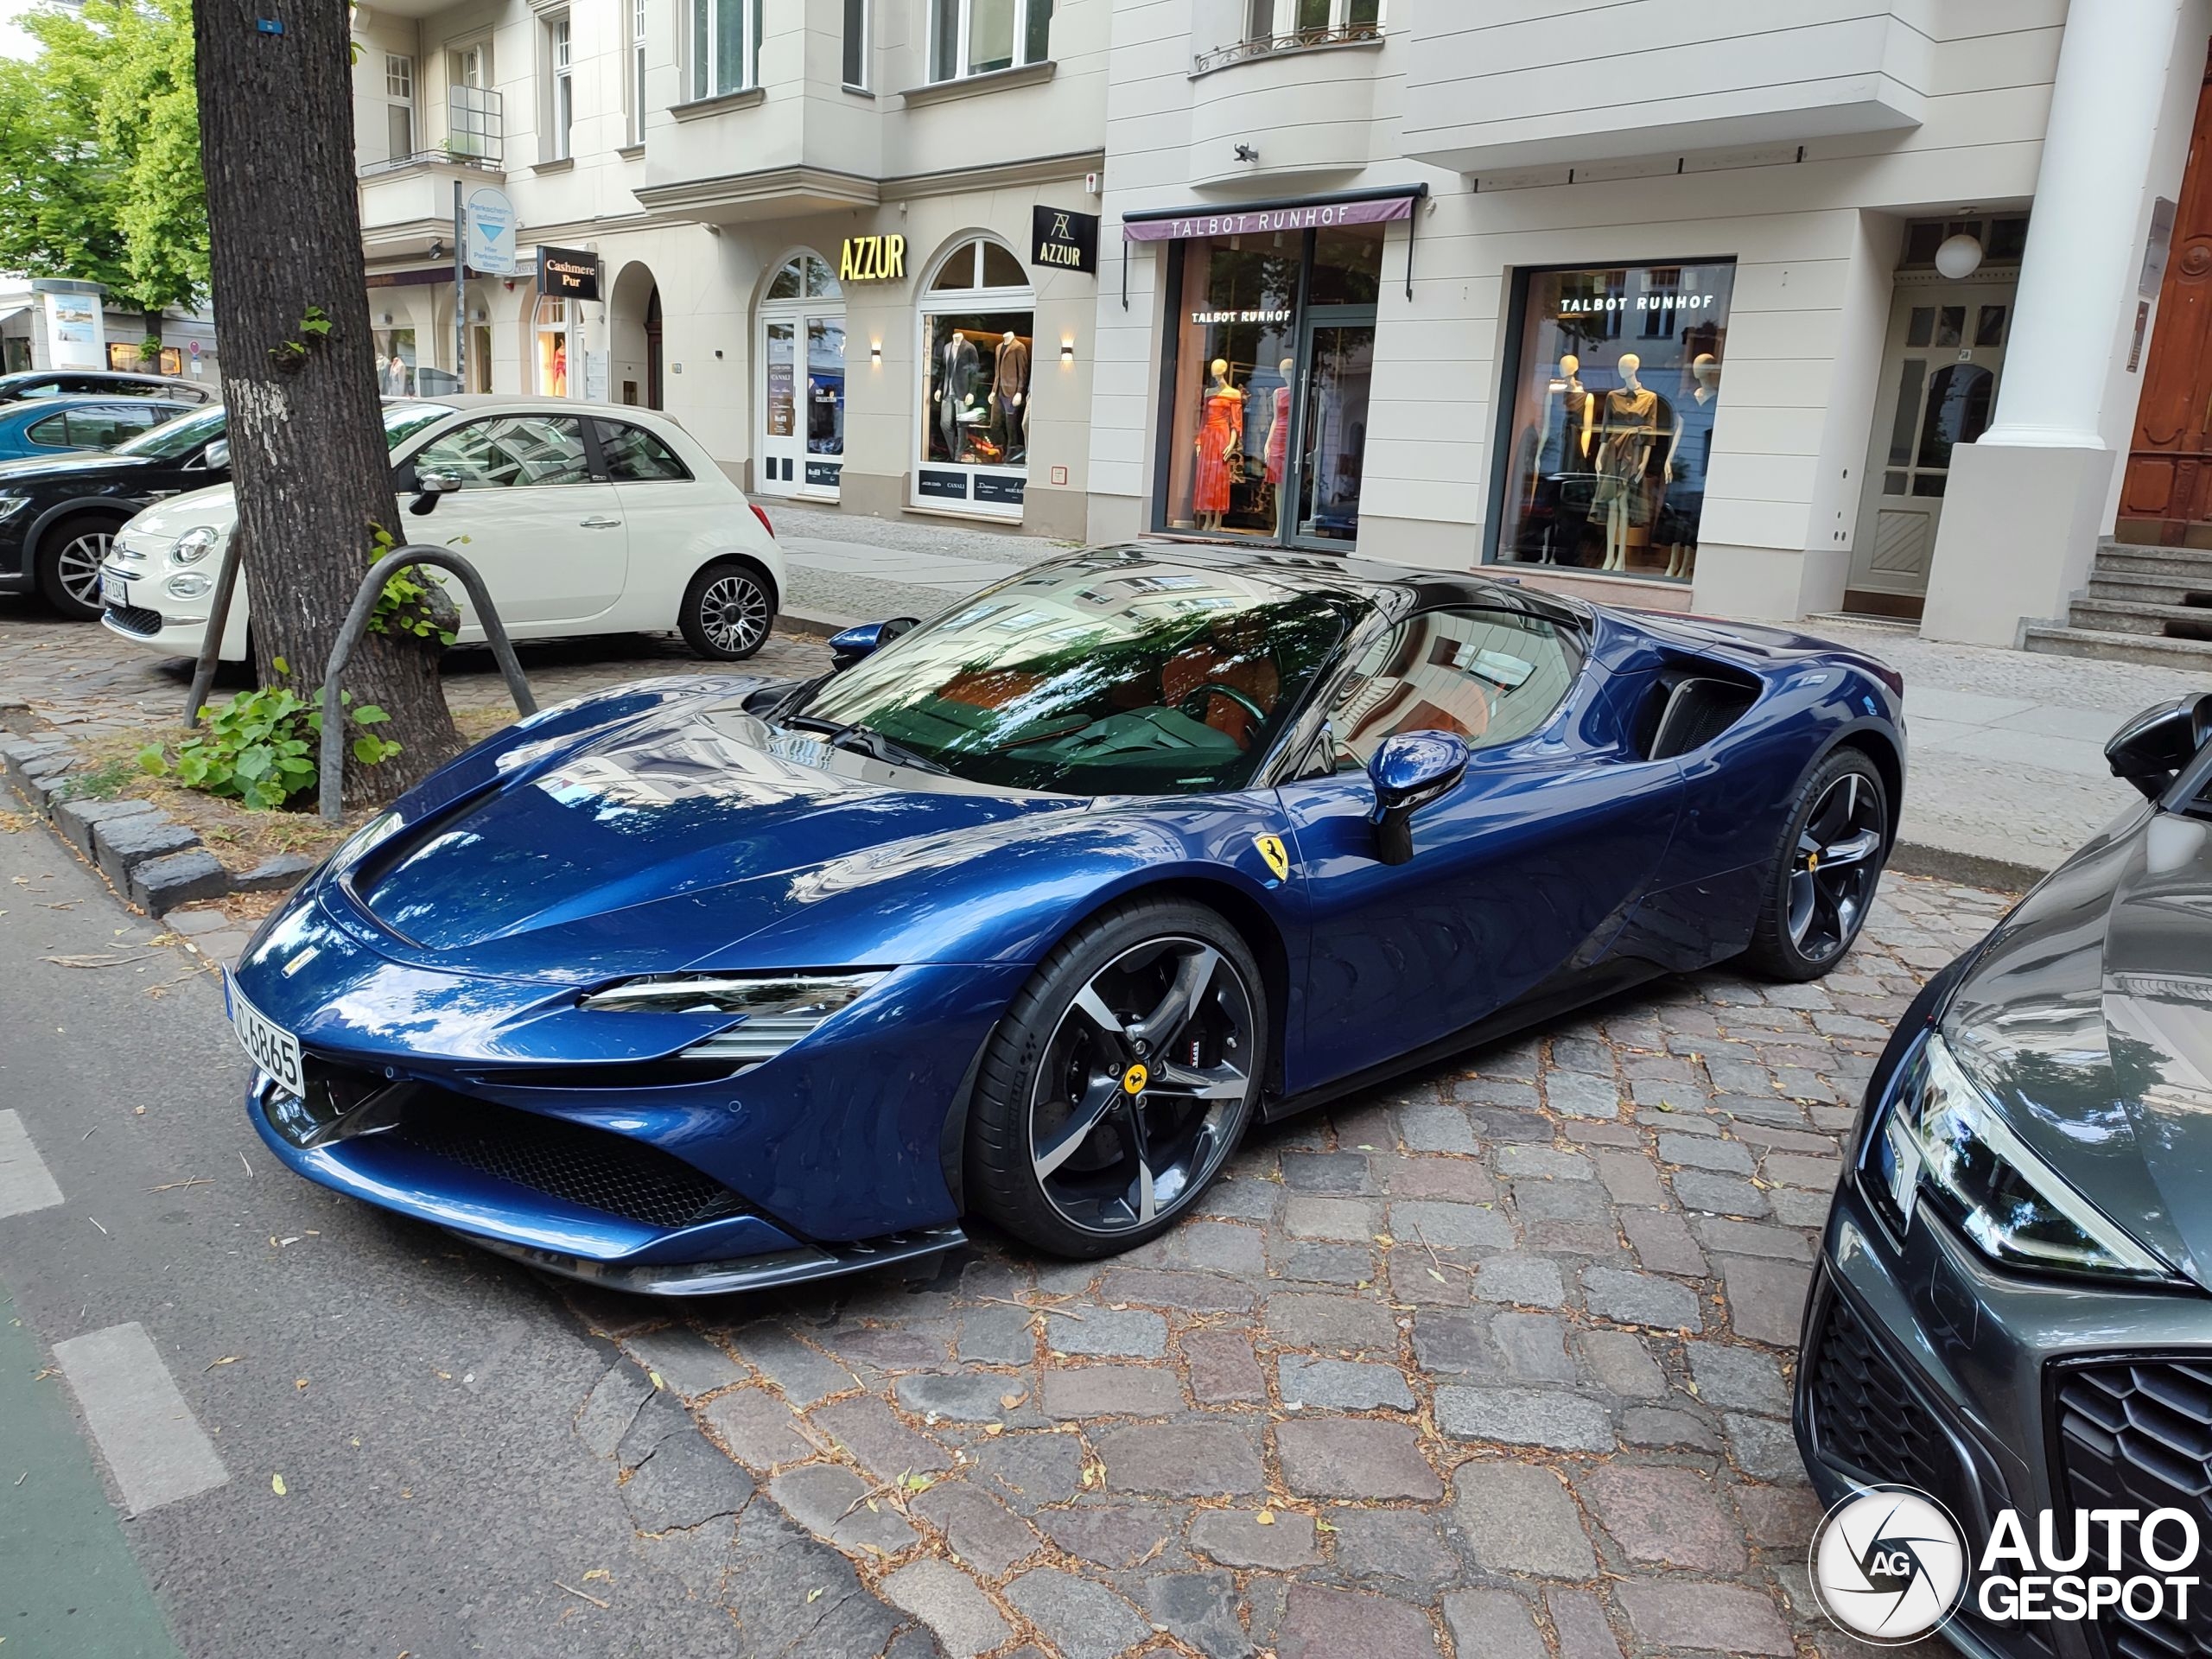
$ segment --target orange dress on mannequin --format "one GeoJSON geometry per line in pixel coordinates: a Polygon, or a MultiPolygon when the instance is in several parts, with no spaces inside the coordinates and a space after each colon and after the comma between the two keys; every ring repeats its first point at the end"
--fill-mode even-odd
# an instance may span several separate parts
{"type": "Polygon", "coordinates": [[[1197,513],[1221,513],[1229,509],[1231,474],[1228,461],[1229,451],[1241,433],[1244,399],[1243,392],[1225,385],[1211,391],[1205,404],[1205,419],[1196,441],[1198,455],[1192,488],[1192,511],[1197,513]]]}

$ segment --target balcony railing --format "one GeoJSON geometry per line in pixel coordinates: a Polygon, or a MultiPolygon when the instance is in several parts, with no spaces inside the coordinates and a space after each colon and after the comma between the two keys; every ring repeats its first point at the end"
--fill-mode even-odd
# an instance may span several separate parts
{"type": "Polygon", "coordinates": [[[498,172],[504,165],[504,130],[501,93],[493,90],[458,86],[448,89],[448,135],[444,145],[359,166],[356,175],[363,178],[394,172],[425,163],[465,166],[498,172]]]}
{"type": "Polygon", "coordinates": [[[1219,68],[1282,53],[1331,46],[1381,41],[1384,32],[1379,22],[1365,22],[1300,29],[1286,34],[1247,39],[1195,57],[1192,74],[1204,74],[1219,68]]]}

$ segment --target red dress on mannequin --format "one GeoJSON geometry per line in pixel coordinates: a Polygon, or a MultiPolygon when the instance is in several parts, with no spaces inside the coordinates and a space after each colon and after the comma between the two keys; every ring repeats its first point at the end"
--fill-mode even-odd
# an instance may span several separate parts
{"type": "Polygon", "coordinates": [[[1241,431],[1244,394],[1232,387],[1222,386],[1210,393],[1205,406],[1205,418],[1196,442],[1198,455],[1192,489],[1192,511],[1196,513],[1222,513],[1229,509],[1231,477],[1227,454],[1241,431]]]}
{"type": "Polygon", "coordinates": [[[1265,476],[1269,483],[1281,485],[1285,474],[1289,422],[1291,389],[1287,384],[1274,388],[1273,415],[1265,450],[1265,476]]]}

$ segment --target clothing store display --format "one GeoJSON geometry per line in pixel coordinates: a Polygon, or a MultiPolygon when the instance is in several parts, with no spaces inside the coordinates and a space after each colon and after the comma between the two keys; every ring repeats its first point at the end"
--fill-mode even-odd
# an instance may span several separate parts
{"type": "Polygon", "coordinates": [[[1030,370],[1030,347],[1018,337],[1003,340],[995,352],[991,386],[992,428],[1007,460],[1018,459],[1026,449],[1028,387],[1030,370]]]}
{"type": "Polygon", "coordinates": [[[1232,470],[1228,458],[1241,439],[1245,394],[1225,383],[1217,383],[1209,391],[1205,408],[1205,421],[1196,440],[1197,462],[1192,488],[1192,509],[1198,513],[1222,513],[1229,510],[1232,470]]]}
{"type": "Polygon", "coordinates": [[[1592,469],[1598,475],[1592,505],[1609,508],[1618,501],[1625,506],[1630,524],[1648,523],[1650,495],[1644,486],[1652,451],[1661,432],[1663,402],[1649,387],[1623,388],[1606,392],[1599,420],[1592,469]]]}
{"type": "Polygon", "coordinates": [[[1265,448],[1265,478],[1269,484],[1279,485],[1283,481],[1287,467],[1287,440],[1289,435],[1291,387],[1287,383],[1275,388],[1273,393],[1273,412],[1265,448]]]}
{"type": "Polygon", "coordinates": [[[949,460],[960,461],[962,415],[975,391],[980,372],[980,357],[975,344],[964,335],[955,331],[938,354],[938,421],[949,460]]]}

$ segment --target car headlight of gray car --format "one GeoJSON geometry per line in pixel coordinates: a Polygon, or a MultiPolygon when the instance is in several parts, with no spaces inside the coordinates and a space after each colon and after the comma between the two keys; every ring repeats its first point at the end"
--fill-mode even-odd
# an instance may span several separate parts
{"type": "Polygon", "coordinates": [[[2012,1131],[1961,1065],[1939,1033],[1931,1030],[1900,1065],[1870,1137],[1863,1167],[1868,1195],[1891,1224],[1906,1232],[1923,1203],[1935,1205],[1986,1256],[2000,1266],[2031,1272],[2171,1282],[2180,1275],[2088,1202],[2012,1131]]]}

